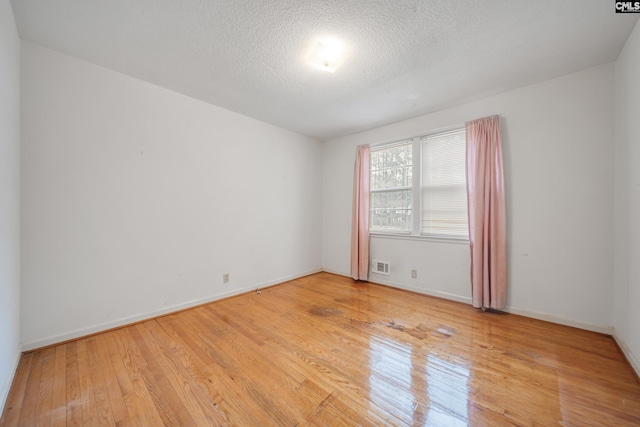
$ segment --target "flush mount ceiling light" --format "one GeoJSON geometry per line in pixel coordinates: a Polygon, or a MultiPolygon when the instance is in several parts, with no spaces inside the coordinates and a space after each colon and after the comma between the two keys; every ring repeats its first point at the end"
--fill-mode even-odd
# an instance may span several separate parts
{"type": "Polygon", "coordinates": [[[306,63],[311,66],[319,70],[326,71],[332,73],[336,71],[339,66],[343,64],[347,57],[347,53],[343,43],[335,39],[323,39],[317,41],[313,46],[307,58],[306,63]]]}

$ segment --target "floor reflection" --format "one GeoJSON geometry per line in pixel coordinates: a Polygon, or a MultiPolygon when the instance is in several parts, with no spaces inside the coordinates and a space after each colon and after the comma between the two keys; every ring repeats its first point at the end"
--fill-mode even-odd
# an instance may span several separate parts
{"type": "Polygon", "coordinates": [[[373,336],[370,341],[370,361],[371,367],[369,379],[370,391],[370,400],[372,404],[393,414],[402,421],[407,421],[407,416],[413,413],[416,401],[411,391],[412,379],[412,350],[410,346],[400,343],[381,339],[373,336]]]}
{"type": "Polygon", "coordinates": [[[426,425],[431,426],[441,426],[460,427],[468,425],[468,390],[469,368],[439,358],[431,354],[427,358],[427,383],[429,406],[426,425]]]}
{"type": "Polygon", "coordinates": [[[370,354],[371,368],[369,378],[370,401],[373,411],[383,410],[396,418],[388,421],[395,424],[399,422],[413,425],[459,427],[468,425],[469,368],[452,360],[444,360],[433,354],[425,355],[424,347],[414,353],[411,345],[378,337],[370,337],[370,354]]]}

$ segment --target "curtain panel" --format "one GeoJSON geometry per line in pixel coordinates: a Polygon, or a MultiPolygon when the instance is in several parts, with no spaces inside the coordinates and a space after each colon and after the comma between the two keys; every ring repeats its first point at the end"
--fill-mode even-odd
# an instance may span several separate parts
{"type": "Polygon", "coordinates": [[[472,303],[474,307],[500,309],[505,307],[507,294],[507,255],[506,232],[506,213],[502,154],[499,115],[466,122],[467,154],[467,183],[471,269],[472,303]]]}
{"type": "Polygon", "coordinates": [[[354,280],[367,280],[369,271],[369,222],[370,190],[370,150],[369,145],[361,145],[356,148],[356,154],[354,176],[354,186],[352,220],[351,253],[351,275],[354,280]]]}

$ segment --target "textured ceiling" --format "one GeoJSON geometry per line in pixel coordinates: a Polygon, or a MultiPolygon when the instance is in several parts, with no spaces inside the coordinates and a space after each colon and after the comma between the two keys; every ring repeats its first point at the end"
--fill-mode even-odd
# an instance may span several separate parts
{"type": "Polygon", "coordinates": [[[205,0],[11,0],[21,38],[214,104],[322,140],[360,131],[615,60],[638,18],[633,14],[615,14],[613,1],[597,0],[205,0]],[[334,75],[305,66],[305,54],[318,36],[336,36],[346,44],[351,55],[334,75]]]}

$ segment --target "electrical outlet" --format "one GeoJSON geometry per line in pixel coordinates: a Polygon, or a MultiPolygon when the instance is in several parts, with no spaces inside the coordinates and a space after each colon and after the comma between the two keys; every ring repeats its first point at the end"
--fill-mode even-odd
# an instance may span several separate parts
{"type": "Polygon", "coordinates": [[[229,273],[224,273],[223,276],[223,283],[229,283],[229,273]]]}
{"type": "Polygon", "coordinates": [[[417,279],[417,270],[411,270],[411,277],[415,279],[416,277],[417,279]]]}

